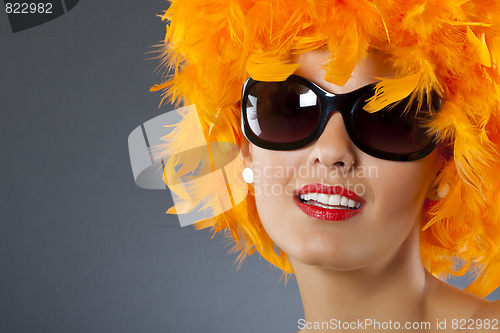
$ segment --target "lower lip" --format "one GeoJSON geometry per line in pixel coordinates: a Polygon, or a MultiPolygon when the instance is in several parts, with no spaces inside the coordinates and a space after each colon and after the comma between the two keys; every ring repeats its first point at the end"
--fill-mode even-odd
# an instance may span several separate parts
{"type": "Polygon", "coordinates": [[[301,210],[308,216],[322,220],[335,221],[340,221],[347,220],[352,217],[360,213],[363,207],[363,206],[357,209],[330,209],[312,205],[307,204],[301,201],[299,197],[295,197],[294,201],[301,210]]]}

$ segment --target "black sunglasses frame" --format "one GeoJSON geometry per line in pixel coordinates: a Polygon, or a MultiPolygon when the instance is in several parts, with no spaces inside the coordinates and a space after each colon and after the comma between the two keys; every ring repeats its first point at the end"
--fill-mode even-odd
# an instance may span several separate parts
{"type": "MultiPolygon", "coordinates": [[[[248,141],[264,149],[285,151],[290,150],[295,150],[303,147],[319,138],[326,126],[329,116],[333,112],[339,112],[342,116],[345,128],[353,144],[362,151],[371,156],[382,159],[396,161],[412,161],[420,159],[431,153],[435,149],[436,145],[434,138],[431,140],[428,146],[417,152],[409,153],[405,154],[401,153],[394,153],[378,150],[362,142],[356,135],[354,129],[354,112],[362,107],[357,105],[360,103],[366,104],[366,100],[361,97],[373,95],[376,83],[370,84],[353,91],[343,94],[334,94],[326,91],[312,82],[300,76],[292,74],[285,82],[291,82],[300,84],[312,90],[318,98],[320,103],[320,118],[315,131],[303,139],[294,142],[286,143],[279,143],[261,139],[252,132],[248,123],[246,109],[249,89],[255,84],[261,82],[248,77],[243,87],[241,103],[241,127],[244,135],[248,141]]],[[[435,110],[439,110],[441,106],[441,100],[436,96],[432,101],[435,110]]],[[[410,102],[410,98],[408,97],[398,102],[406,106],[410,102]]],[[[423,100],[422,105],[426,105],[427,101],[423,100]]]]}

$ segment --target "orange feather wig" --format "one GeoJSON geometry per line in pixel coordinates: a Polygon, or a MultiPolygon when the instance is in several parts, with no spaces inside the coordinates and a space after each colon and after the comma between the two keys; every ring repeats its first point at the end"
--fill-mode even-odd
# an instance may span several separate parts
{"type": "MultiPolygon", "coordinates": [[[[325,48],[332,54],[327,67],[326,80],[340,86],[348,80],[355,66],[373,48],[390,55],[396,77],[381,80],[377,85],[377,93],[367,106],[373,112],[410,94],[419,101],[434,90],[445,99],[442,109],[428,125],[429,132],[436,133],[438,142],[447,147],[451,153],[435,182],[437,191],[449,190],[447,196],[426,206],[421,228],[421,255],[423,263],[432,274],[443,277],[473,272],[475,279],[466,290],[484,297],[500,285],[500,158],[499,154],[500,98],[500,2],[491,0],[179,0],[173,0],[162,19],[168,22],[165,40],[161,47],[162,65],[171,70],[162,83],[152,87],[152,91],[163,90],[163,97],[187,105],[194,103],[206,143],[227,142],[241,146],[240,112],[239,105],[242,86],[248,77],[264,81],[282,81],[299,67],[294,61],[300,53],[325,48]]],[[[246,197],[234,206],[196,224],[198,228],[212,227],[215,232],[223,232],[234,239],[239,262],[256,251],[267,260],[287,273],[293,272],[286,254],[275,246],[261,224],[256,209],[252,189],[250,185],[246,197]]],[[[189,144],[193,123],[186,115],[169,137],[161,153],[172,156],[181,151],[189,144]]],[[[187,161],[177,157],[169,160],[164,169],[164,180],[170,184],[175,177],[182,177],[199,168],[200,161],[187,161]]],[[[185,212],[190,210],[214,189],[214,185],[201,178],[192,191],[197,198],[185,207],[185,212]]]]}

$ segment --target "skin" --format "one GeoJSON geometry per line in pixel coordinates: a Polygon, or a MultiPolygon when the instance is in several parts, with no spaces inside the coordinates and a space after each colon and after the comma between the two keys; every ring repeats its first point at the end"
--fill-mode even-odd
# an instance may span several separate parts
{"type": "MultiPolygon", "coordinates": [[[[436,321],[446,319],[451,322],[441,332],[452,332],[451,319],[486,318],[500,318],[500,302],[492,303],[459,290],[431,276],[422,265],[419,252],[419,230],[425,198],[435,199],[435,194],[431,188],[436,175],[442,165],[442,159],[437,149],[427,157],[411,162],[398,162],[379,159],[362,152],[351,142],[339,113],[333,113],[320,137],[309,145],[295,151],[275,151],[262,149],[245,141],[242,146],[242,155],[246,166],[254,170],[254,184],[257,209],[264,228],[276,244],[288,254],[294,270],[303,303],[306,322],[324,322],[333,318],[343,321],[354,321],[372,318],[381,321],[398,321],[403,322],[430,321],[434,331],[436,321]],[[340,185],[360,195],[365,201],[361,212],[348,220],[339,222],[323,221],[306,215],[294,202],[295,190],[312,183],[322,183],[326,185],[340,185]]],[[[348,82],[342,88],[325,81],[325,64],[330,55],[325,51],[311,51],[301,55],[296,61],[301,65],[295,73],[306,78],[332,93],[345,93],[377,81],[374,77],[389,77],[394,75],[385,54],[373,51],[357,66],[348,82]]],[[[302,330],[299,332],[324,332],[321,330],[302,330]]]]}

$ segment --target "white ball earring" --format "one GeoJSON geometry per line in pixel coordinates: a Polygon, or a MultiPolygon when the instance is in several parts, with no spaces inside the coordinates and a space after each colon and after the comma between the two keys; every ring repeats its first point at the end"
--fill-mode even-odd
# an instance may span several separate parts
{"type": "Polygon", "coordinates": [[[449,192],[450,188],[449,184],[445,184],[444,186],[440,187],[437,191],[437,196],[441,199],[442,199],[447,196],[448,192],[449,192]]]}
{"type": "Polygon", "coordinates": [[[251,184],[253,183],[254,179],[254,174],[252,169],[250,168],[245,168],[242,173],[243,178],[246,183],[251,184]]]}

